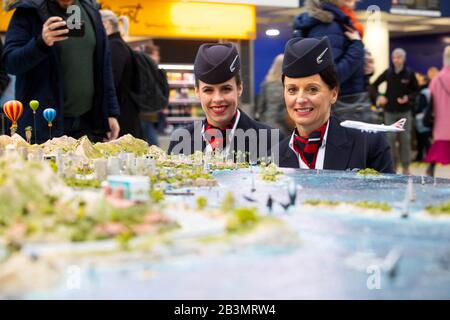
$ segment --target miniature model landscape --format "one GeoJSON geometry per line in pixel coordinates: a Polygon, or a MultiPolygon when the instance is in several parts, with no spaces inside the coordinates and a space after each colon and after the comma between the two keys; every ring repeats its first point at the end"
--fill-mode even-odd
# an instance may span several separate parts
{"type": "Polygon", "coordinates": [[[261,159],[254,165],[228,159],[219,153],[211,154],[198,152],[191,156],[173,156],[128,135],[111,142],[92,144],[86,136],[78,140],[67,137],[53,138],[41,145],[31,144],[13,132],[12,136],[0,136],[0,298],[138,298],[161,299],[298,299],[302,298],[375,299],[405,298],[410,299],[450,299],[450,180],[382,174],[370,169],[353,172],[283,169],[277,167],[268,159],[261,159]]]}

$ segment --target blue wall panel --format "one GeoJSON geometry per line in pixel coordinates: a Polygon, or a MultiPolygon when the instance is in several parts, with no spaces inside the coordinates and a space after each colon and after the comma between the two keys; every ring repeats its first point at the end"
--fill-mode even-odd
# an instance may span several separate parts
{"type": "Polygon", "coordinates": [[[446,45],[445,41],[450,35],[446,34],[441,35],[433,35],[415,36],[390,39],[390,45],[391,51],[396,48],[399,47],[403,48],[407,53],[407,65],[419,72],[424,73],[431,67],[434,66],[440,69],[442,68],[443,61],[442,57],[443,51],[446,45]]]}
{"type": "Polygon", "coordinates": [[[284,48],[285,44],[290,38],[290,34],[281,35],[281,37],[274,38],[270,38],[264,35],[258,34],[257,38],[254,42],[254,75],[255,95],[260,91],[260,86],[266,75],[272,63],[274,58],[279,54],[284,52],[284,48]]]}

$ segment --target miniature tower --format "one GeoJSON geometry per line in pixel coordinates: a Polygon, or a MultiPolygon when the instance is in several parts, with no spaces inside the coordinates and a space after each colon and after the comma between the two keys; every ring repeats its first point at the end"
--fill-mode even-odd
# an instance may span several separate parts
{"type": "Polygon", "coordinates": [[[272,211],[273,204],[273,200],[271,196],[272,195],[269,195],[267,201],[266,205],[269,211],[270,214],[272,211]]]}
{"type": "Polygon", "coordinates": [[[255,179],[254,174],[253,172],[251,175],[251,191],[252,193],[256,191],[255,183],[255,179]]]}
{"type": "Polygon", "coordinates": [[[288,186],[288,192],[291,206],[295,206],[297,195],[297,187],[294,181],[290,181],[290,182],[288,186]]]}

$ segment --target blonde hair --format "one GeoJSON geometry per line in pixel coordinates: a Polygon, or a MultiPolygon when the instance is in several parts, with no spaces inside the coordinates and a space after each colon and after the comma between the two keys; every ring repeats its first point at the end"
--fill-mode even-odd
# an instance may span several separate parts
{"type": "Polygon", "coordinates": [[[444,48],[443,60],[444,66],[450,66],[450,44],[449,46],[446,46],[445,50],[444,48]]]}
{"type": "Polygon", "coordinates": [[[113,29],[113,32],[120,32],[123,37],[128,37],[129,33],[129,21],[128,17],[124,16],[117,17],[115,13],[113,11],[109,10],[100,10],[100,15],[101,13],[102,20],[109,21],[113,29]]]}
{"type": "Polygon", "coordinates": [[[284,54],[280,54],[275,57],[275,58],[266,76],[265,81],[268,82],[281,82],[282,72],[282,62],[283,64],[284,54]]]}
{"type": "Polygon", "coordinates": [[[434,67],[430,67],[427,71],[427,75],[430,81],[439,73],[439,69],[438,68],[433,66],[434,67]]]}

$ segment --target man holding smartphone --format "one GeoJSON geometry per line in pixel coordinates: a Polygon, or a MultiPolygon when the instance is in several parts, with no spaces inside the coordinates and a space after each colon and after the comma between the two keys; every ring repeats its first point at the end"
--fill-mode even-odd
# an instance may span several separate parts
{"type": "MultiPolygon", "coordinates": [[[[3,93],[6,89],[10,81],[9,77],[4,68],[0,59],[0,98],[2,97],[3,93]]],[[[0,57],[1,57],[3,50],[3,44],[1,38],[0,40],[0,57]]]]}
{"type": "MultiPolygon", "coordinates": [[[[43,108],[52,107],[57,110],[57,118],[54,123],[53,132],[55,136],[68,135],[78,139],[85,134],[93,141],[112,140],[117,138],[120,129],[117,120],[120,111],[114,87],[110,55],[107,38],[95,0],[18,0],[8,9],[16,9],[7,31],[3,61],[8,72],[17,75],[16,98],[27,105],[30,100],[38,100],[43,108]]],[[[17,131],[24,136],[24,128],[33,125],[31,108],[25,108],[17,131]]],[[[39,143],[48,139],[47,122],[39,116],[36,131],[39,143]]]]}

